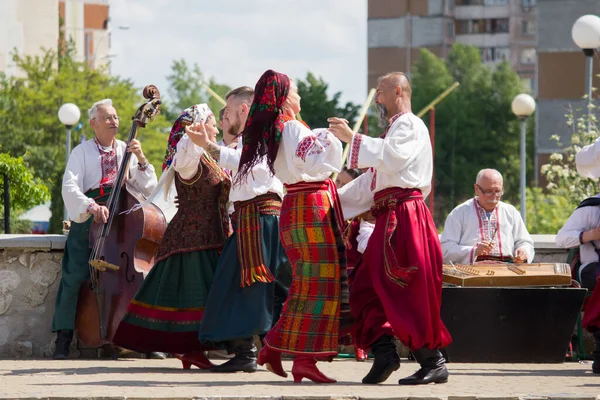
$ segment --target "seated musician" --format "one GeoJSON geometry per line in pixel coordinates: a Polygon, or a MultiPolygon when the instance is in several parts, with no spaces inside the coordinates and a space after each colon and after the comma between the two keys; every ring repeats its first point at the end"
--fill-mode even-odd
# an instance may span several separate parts
{"type": "Polygon", "coordinates": [[[515,207],[499,200],[503,194],[503,176],[495,169],[483,169],[477,175],[474,187],[476,196],[456,207],[448,216],[446,220],[444,230],[440,238],[444,263],[467,264],[473,264],[478,261],[523,262],[531,263],[534,257],[534,249],[533,242],[518,211],[515,207]]]}
{"type": "Polygon", "coordinates": [[[132,153],[130,161],[128,181],[146,196],[151,194],[157,183],[157,177],[153,166],[149,164],[142,150],[140,142],[134,139],[129,145],[122,141],[116,139],[119,126],[119,117],[110,99],[104,99],[94,104],[89,111],[90,124],[95,133],[95,137],[75,147],[68,160],[62,183],[62,195],[69,218],[72,222],[66,242],[62,264],[62,276],[56,300],[52,331],[57,333],[56,346],[53,359],[68,359],[69,349],[75,327],[78,296],[81,284],[89,278],[89,259],[90,255],[89,232],[92,221],[107,222],[109,210],[103,205],[108,198],[118,174],[118,170],[126,151],[132,153]]]}

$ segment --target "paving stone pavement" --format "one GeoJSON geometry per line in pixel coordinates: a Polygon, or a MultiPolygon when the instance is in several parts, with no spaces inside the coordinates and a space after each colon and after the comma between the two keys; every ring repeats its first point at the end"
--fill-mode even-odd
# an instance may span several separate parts
{"type": "MultiPolygon", "coordinates": [[[[324,373],[339,380],[337,384],[321,385],[310,383],[305,380],[300,384],[294,384],[291,375],[286,379],[278,377],[260,367],[257,373],[216,374],[195,369],[182,371],[179,360],[169,358],[164,360],[129,359],[112,360],[0,360],[0,399],[79,399],[126,400],[157,399],[172,400],[195,399],[228,400],[235,398],[274,400],[381,399],[408,399],[412,400],[439,399],[455,400],[500,399],[600,399],[600,375],[591,374],[591,363],[535,364],[449,364],[450,380],[447,384],[407,387],[397,386],[397,380],[414,372],[418,366],[413,362],[403,362],[402,367],[384,384],[371,386],[360,384],[361,379],[369,370],[371,362],[361,363],[351,360],[336,360],[331,363],[318,363],[324,373]]],[[[289,372],[292,366],[290,361],[284,361],[284,368],[289,372]]]]}

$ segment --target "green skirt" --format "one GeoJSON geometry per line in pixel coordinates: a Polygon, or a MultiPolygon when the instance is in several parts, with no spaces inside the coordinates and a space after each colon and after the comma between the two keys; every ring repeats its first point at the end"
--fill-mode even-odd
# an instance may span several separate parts
{"type": "Polygon", "coordinates": [[[159,262],[153,267],[132,301],[113,338],[113,342],[122,347],[140,352],[148,352],[157,351],[173,353],[183,353],[203,349],[197,335],[204,312],[205,306],[214,277],[219,255],[217,249],[209,249],[195,252],[174,254],[159,262]]]}
{"type": "Polygon", "coordinates": [[[266,264],[275,278],[275,282],[269,283],[256,282],[247,287],[240,287],[241,275],[237,247],[237,234],[233,234],[226,243],[219,261],[214,283],[207,303],[206,312],[202,322],[198,336],[204,344],[225,347],[227,341],[265,334],[279,318],[291,280],[291,271],[289,262],[279,237],[279,217],[274,215],[260,215],[261,229],[261,241],[263,248],[263,254],[266,264]]]}

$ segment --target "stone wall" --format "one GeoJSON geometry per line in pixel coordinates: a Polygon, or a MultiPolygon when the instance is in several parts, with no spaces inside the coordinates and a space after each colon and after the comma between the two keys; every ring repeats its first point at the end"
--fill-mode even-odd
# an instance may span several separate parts
{"type": "Polygon", "coordinates": [[[53,337],[51,326],[54,309],[54,304],[60,280],[61,264],[65,239],[64,235],[0,235],[0,358],[20,358],[48,356],[53,337]]]}
{"type": "MultiPolygon", "coordinates": [[[[62,235],[0,235],[0,358],[14,358],[47,357],[52,354],[54,335],[51,330],[56,294],[59,286],[62,256],[66,237],[62,235]]],[[[533,235],[536,243],[536,254],[534,262],[564,262],[566,258],[566,250],[555,248],[553,235],[533,235]]],[[[75,340],[72,349],[76,346],[75,340]]]]}

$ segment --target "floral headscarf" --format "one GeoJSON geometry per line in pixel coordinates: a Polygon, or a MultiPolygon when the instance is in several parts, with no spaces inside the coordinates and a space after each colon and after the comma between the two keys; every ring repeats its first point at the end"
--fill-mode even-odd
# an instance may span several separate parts
{"type": "Polygon", "coordinates": [[[236,179],[236,183],[242,183],[255,165],[259,164],[266,155],[270,172],[274,174],[273,164],[277,155],[285,120],[283,109],[283,105],[289,93],[290,81],[287,75],[267,69],[256,84],[254,97],[242,135],[243,139],[243,148],[236,179]]]}
{"type": "Polygon", "coordinates": [[[176,152],[177,144],[185,133],[185,127],[197,122],[205,123],[209,117],[214,115],[206,103],[201,103],[188,108],[183,111],[174,123],[169,136],[166,152],[162,167],[163,171],[171,165],[174,156],[176,152]]]}

